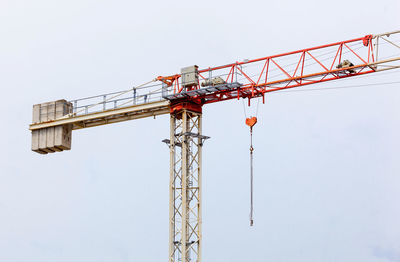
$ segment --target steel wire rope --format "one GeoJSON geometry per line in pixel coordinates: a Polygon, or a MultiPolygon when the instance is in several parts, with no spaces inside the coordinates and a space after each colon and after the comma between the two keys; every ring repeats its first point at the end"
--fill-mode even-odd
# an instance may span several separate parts
{"type": "Polygon", "coordinates": [[[387,85],[395,84],[399,84],[400,82],[400,81],[395,81],[391,82],[389,82],[375,83],[358,85],[354,85],[335,87],[317,88],[302,89],[292,90],[283,90],[275,92],[274,92],[275,94],[282,93],[297,92],[316,91],[332,90],[339,89],[353,88],[370,86],[387,85]]]}

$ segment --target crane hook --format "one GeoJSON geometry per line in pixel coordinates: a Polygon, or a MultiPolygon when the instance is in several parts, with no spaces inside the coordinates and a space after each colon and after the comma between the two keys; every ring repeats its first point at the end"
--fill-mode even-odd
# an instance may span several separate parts
{"type": "Polygon", "coordinates": [[[257,117],[249,117],[251,118],[246,118],[246,122],[245,122],[250,128],[250,226],[253,226],[254,222],[253,215],[253,151],[254,151],[252,135],[253,133],[253,127],[257,122],[257,117]]]}

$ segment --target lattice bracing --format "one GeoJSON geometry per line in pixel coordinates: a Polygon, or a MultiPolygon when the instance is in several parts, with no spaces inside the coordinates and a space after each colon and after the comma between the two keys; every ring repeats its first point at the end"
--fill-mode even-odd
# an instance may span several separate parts
{"type": "Polygon", "coordinates": [[[201,113],[190,111],[185,109],[171,115],[170,119],[171,129],[171,134],[169,142],[171,163],[170,174],[170,232],[169,255],[169,261],[201,261],[201,175],[201,151],[204,139],[209,138],[201,135],[201,113]]]}

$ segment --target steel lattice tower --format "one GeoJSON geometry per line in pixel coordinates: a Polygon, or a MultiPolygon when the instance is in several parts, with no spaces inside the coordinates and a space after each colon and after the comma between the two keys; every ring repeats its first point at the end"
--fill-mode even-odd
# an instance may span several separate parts
{"type": "Polygon", "coordinates": [[[203,143],[208,137],[201,135],[201,113],[184,109],[170,115],[170,184],[169,190],[170,194],[169,229],[170,233],[169,242],[169,261],[201,261],[201,192],[201,155],[203,143]]]}

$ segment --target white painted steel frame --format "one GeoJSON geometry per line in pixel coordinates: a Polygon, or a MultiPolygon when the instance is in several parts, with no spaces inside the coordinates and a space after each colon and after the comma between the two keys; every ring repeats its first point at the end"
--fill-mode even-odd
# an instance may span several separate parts
{"type": "Polygon", "coordinates": [[[400,36],[400,30],[396,31],[388,32],[385,33],[374,35],[373,38],[374,39],[373,43],[375,50],[375,60],[376,62],[372,64],[375,68],[375,71],[383,71],[393,69],[400,68],[400,63],[399,65],[400,58],[397,52],[392,54],[395,50],[400,51],[400,46],[392,41],[390,37],[393,35],[400,36]],[[390,51],[391,57],[395,56],[394,58],[386,59],[380,59],[381,52],[389,48],[395,48],[390,51]]]}
{"type": "Polygon", "coordinates": [[[73,130],[97,126],[125,121],[142,118],[166,114],[170,113],[169,101],[165,101],[153,102],[144,104],[136,105],[103,111],[83,115],[73,116],[75,115],[62,117],[51,121],[44,122],[31,124],[29,128],[31,130],[35,130],[50,127],[68,124],[73,124],[73,130]]]}
{"type": "Polygon", "coordinates": [[[171,114],[170,121],[170,187],[169,234],[169,262],[181,261],[184,262],[192,261],[201,262],[201,246],[202,248],[201,223],[201,154],[203,142],[203,138],[201,134],[201,113],[197,113],[186,110],[183,110],[176,114],[171,114]]]}

